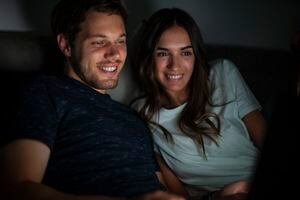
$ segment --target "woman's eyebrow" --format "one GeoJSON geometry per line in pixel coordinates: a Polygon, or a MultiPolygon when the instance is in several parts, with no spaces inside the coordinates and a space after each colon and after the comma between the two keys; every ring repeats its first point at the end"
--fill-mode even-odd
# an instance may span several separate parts
{"type": "Polygon", "coordinates": [[[192,48],[192,45],[187,45],[189,46],[182,47],[181,50],[183,50],[187,49],[192,48]]]}

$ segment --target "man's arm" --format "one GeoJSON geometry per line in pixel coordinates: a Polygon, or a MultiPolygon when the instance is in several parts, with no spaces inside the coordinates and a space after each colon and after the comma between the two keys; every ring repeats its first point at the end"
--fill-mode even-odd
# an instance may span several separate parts
{"type": "Polygon", "coordinates": [[[1,173],[0,185],[1,197],[7,197],[3,199],[13,199],[20,200],[18,199],[43,200],[79,200],[98,200],[100,199],[107,200],[122,199],[102,196],[77,196],[61,192],[42,184],[41,183],[43,177],[46,169],[50,154],[50,150],[48,146],[43,143],[36,140],[26,139],[19,139],[5,146],[2,152],[1,173]]]}
{"type": "MultiPolygon", "coordinates": [[[[122,198],[103,196],[96,196],[88,195],[78,196],[64,193],[42,184],[41,182],[43,178],[48,162],[50,155],[50,148],[45,144],[36,140],[26,139],[20,139],[5,146],[2,152],[2,158],[0,162],[1,166],[0,167],[0,197],[6,199],[13,199],[18,200],[22,199],[35,200],[122,200],[126,198],[122,198]]],[[[159,200],[183,200],[185,199],[176,195],[161,191],[156,191],[142,195],[132,199],[139,200],[150,200],[154,199],[159,200]]]]}

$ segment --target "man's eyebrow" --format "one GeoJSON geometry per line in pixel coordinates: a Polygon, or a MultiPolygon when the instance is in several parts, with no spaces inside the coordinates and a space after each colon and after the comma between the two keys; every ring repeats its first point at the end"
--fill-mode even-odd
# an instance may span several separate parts
{"type": "Polygon", "coordinates": [[[170,51],[166,48],[160,47],[157,47],[157,50],[168,51],[170,51]]]}
{"type": "Polygon", "coordinates": [[[120,35],[119,38],[123,37],[127,37],[126,33],[124,33],[120,35]]]}
{"type": "MultiPolygon", "coordinates": [[[[92,34],[88,35],[89,38],[94,37],[96,37],[107,38],[108,36],[101,34],[92,34]]],[[[126,34],[124,33],[122,34],[117,38],[127,37],[126,36],[126,34]]]]}

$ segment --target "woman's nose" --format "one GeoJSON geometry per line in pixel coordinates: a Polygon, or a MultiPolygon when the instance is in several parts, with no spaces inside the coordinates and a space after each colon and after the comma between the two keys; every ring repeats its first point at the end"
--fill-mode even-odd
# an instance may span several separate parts
{"type": "Polygon", "coordinates": [[[170,69],[175,69],[179,67],[179,61],[177,57],[175,56],[169,56],[168,65],[167,67],[170,69]]]}

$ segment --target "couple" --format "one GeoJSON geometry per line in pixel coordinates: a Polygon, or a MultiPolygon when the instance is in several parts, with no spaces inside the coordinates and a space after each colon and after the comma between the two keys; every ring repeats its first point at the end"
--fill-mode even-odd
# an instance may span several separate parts
{"type": "Polygon", "coordinates": [[[234,65],[228,61],[219,61],[211,65],[206,62],[200,33],[194,21],[183,11],[176,9],[164,9],[155,13],[144,25],[141,30],[137,59],[134,65],[138,67],[147,97],[134,103],[141,115],[121,104],[112,100],[105,92],[117,85],[118,77],[126,58],[126,33],[125,28],[126,10],[119,0],[61,0],[53,11],[51,25],[59,47],[65,58],[65,75],[58,77],[38,77],[26,92],[23,106],[18,115],[16,129],[11,135],[12,141],[4,147],[1,175],[1,195],[11,199],[76,199],[80,200],[107,199],[168,199],[179,200],[193,196],[197,196],[204,191],[213,191],[208,196],[225,197],[247,193],[248,184],[257,151],[253,144],[261,145],[262,119],[259,111],[260,107],[243,81],[234,65]],[[151,134],[144,120],[148,121],[153,133],[151,134]],[[152,135],[156,153],[153,152],[152,135]]]}

